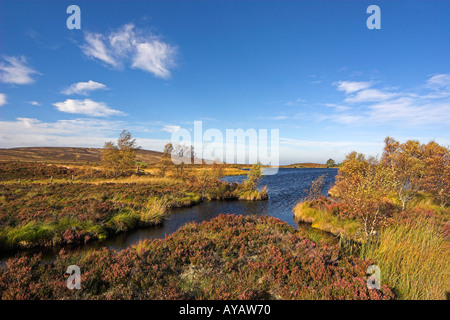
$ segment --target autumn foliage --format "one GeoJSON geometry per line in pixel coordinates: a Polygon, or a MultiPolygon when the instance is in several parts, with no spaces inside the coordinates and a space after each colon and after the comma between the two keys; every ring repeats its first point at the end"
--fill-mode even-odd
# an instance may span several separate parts
{"type": "Polygon", "coordinates": [[[415,200],[420,193],[430,194],[436,203],[443,207],[450,201],[450,150],[432,141],[427,144],[422,144],[417,141],[409,140],[404,143],[400,143],[392,138],[388,137],[385,140],[385,147],[381,160],[353,152],[348,155],[341,167],[336,178],[336,191],[339,195],[339,199],[348,206],[349,212],[361,221],[365,235],[369,237],[386,224],[389,217],[396,211],[395,206],[399,203],[399,210],[406,210],[409,204],[415,200]]]}

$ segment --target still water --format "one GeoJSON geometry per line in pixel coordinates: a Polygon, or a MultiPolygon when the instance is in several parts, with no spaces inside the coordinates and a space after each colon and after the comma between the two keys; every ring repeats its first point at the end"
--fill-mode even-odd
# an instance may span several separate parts
{"type": "MultiPolygon", "coordinates": [[[[260,188],[267,185],[269,197],[268,201],[207,201],[189,208],[174,209],[160,226],[134,230],[120,234],[107,240],[95,242],[72,250],[77,251],[105,247],[111,249],[122,250],[142,240],[163,238],[167,235],[172,233],[188,222],[200,222],[214,218],[221,214],[228,214],[270,216],[278,218],[297,228],[309,228],[304,225],[299,226],[294,220],[292,210],[296,203],[305,196],[305,189],[309,188],[312,181],[325,174],[325,183],[324,194],[326,194],[330,186],[334,183],[337,169],[293,168],[281,168],[276,175],[267,175],[262,178],[259,184],[260,188]]],[[[58,252],[59,247],[42,251],[44,260],[52,260],[58,252]]],[[[223,178],[223,180],[231,182],[241,182],[247,176],[232,176],[223,178]]],[[[4,260],[15,255],[15,253],[10,253],[5,256],[0,257],[0,259],[4,260]]]]}

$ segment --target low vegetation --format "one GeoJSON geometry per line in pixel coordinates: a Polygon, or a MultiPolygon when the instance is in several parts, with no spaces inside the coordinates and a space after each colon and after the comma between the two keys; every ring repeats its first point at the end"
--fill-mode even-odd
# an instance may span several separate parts
{"type": "MultiPolygon", "coordinates": [[[[4,183],[0,191],[0,248],[51,246],[66,244],[79,244],[98,239],[103,239],[118,232],[126,231],[134,228],[155,225],[161,223],[163,218],[170,212],[170,208],[191,206],[205,200],[244,199],[243,194],[247,195],[238,184],[231,184],[220,180],[206,170],[207,180],[192,175],[183,180],[170,177],[162,178],[158,177],[136,176],[124,177],[109,180],[104,178],[93,179],[89,182],[41,183],[28,183],[22,182],[4,183]]],[[[265,199],[260,194],[267,194],[265,188],[261,191],[245,188],[246,192],[252,192],[256,197],[252,200],[265,199]]]]}
{"type": "Polygon", "coordinates": [[[49,264],[43,264],[38,256],[9,259],[6,267],[0,268],[0,299],[283,299],[393,299],[395,294],[384,284],[380,290],[369,290],[366,285],[367,277],[365,273],[370,262],[351,256],[343,256],[330,246],[319,246],[298,234],[296,230],[278,219],[267,217],[222,215],[212,220],[198,224],[188,224],[164,239],[143,242],[120,252],[112,250],[98,250],[82,255],[60,253],[56,261],[49,264]],[[77,264],[81,270],[81,290],[67,290],[65,272],[68,265],[77,264]]]}

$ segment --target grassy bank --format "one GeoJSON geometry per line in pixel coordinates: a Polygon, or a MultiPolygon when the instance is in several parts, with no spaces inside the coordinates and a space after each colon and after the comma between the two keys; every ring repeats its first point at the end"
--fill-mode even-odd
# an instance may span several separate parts
{"type": "Polygon", "coordinates": [[[328,205],[328,208],[318,204],[317,202],[305,201],[297,204],[294,208],[294,219],[298,222],[311,224],[312,227],[324,231],[332,233],[334,235],[339,236],[344,234],[347,237],[356,240],[360,238],[358,232],[362,226],[354,219],[342,219],[332,211],[333,205],[328,205]]]}

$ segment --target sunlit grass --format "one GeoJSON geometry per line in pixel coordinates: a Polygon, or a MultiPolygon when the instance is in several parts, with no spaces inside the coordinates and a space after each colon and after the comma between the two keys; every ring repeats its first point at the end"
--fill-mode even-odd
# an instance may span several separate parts
{"type": "Polygon", "coordinates": [[[158,198],[152,198],[147,204],[141,213],[140,219],[143,223],[152,225],[160,223],[165,216],[167,215],[168,211],[168,202],[166,199],[158,198]]]}
{"type": "Polygon", "coordinates": [[[335,235],[339,235],[344,234],[348,237],[353,239],[356,238],[361,227],[360,223],[354,219],[348,219],[344,220],[337,217],[337,216],[326,210],[321,210],[310,206],[308,200],[297,204],[293,209],[294,213],[294,218],[297,222],[301,222],[308,223],[314,228],[329,232],[335,235]]]}
{"type": "Polygon", "coordinates": [[[381,231],[379,245],[366,249],[363,255],[367,259],[373,259],[381,269],[382,282],[395,290],[401,299],[445,299],[446,292],[450,291],[450,243],[444,237],[440,228],[433,219],[425,217],[418,217],[407,222],[393,225],[381,231]]]}

